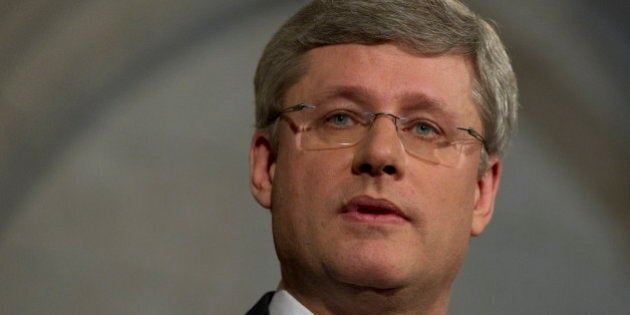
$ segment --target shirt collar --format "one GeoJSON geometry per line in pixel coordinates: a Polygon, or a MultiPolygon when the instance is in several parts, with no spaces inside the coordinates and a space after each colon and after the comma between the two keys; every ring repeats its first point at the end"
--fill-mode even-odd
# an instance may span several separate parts
{"type": "Polygon", "coordinates": [[[269,306],[269,315],[312,315],[314,314],[310,311],[298,301],[288,292],[285,290],[278,290],[273,296],[269,306]]]}

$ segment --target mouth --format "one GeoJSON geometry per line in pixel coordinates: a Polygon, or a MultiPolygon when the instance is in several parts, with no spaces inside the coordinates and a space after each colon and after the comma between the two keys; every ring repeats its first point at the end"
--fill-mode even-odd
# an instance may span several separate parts
{"type": "Polygon", "coordinates": [[[345,219],[356,222],[376,224],[399,224],[404,223],[410,220],[400,208],[390,201],[385,199],[377,199],[365,195],[361,195],[353,198],[343,207],[342,214],[345,219]]]}

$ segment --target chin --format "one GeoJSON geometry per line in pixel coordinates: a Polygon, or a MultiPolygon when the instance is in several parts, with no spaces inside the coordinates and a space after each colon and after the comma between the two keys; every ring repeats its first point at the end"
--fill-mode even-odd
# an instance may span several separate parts
{"type": "Polygon", "coordinates": [[[393,259],[384,255],[375,253],[370,255],[360,255],[337,257],[337,260],[328,266],[327,273],[338,282],[354,286],[365,287],[376,289],[394,289],[402,287],[409,283],[407,268],[404,266],[410,266],[399,259],[393,259]]]}

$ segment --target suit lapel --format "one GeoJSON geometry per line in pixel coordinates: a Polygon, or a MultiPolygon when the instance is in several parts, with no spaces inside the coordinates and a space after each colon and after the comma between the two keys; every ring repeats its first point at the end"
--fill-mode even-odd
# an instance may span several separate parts
{"type": "Polygon", "coordinates": [[[274,292],[267,292],[266,294],[262,296],[260,300],[245,314],[247,315],[269,315],[269,305],[273,296],[274,292]]]}

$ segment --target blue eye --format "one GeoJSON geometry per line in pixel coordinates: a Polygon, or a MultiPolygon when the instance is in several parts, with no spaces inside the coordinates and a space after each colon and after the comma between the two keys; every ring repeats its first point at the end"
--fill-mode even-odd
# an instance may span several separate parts
{"type": "Polygon", "coordinates": [[[412,126],[413,131],[416,135],[423,136],[433,136],[437,134],[437,129],[430,124],[425,122],[418,122],[412,126]]]}
{"type": "Polygon", "coordinates": [[[340,113],[329,116],[327,119],[328,122],[331,123],[336,126],[345,126],[349,124],[351,120],[351,118],[349,115],[341,113],[340,113]]]}

